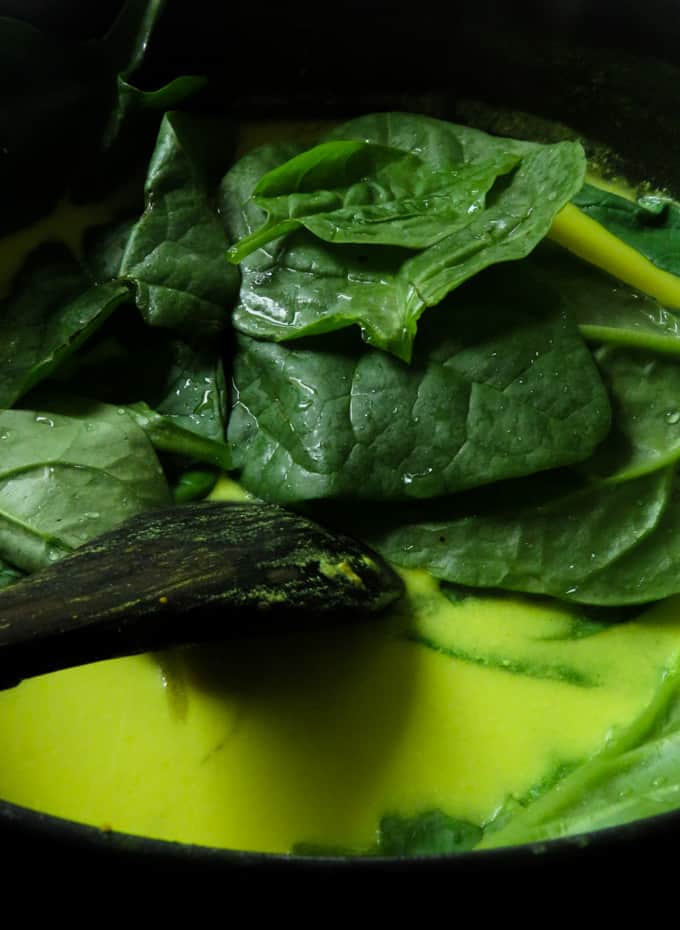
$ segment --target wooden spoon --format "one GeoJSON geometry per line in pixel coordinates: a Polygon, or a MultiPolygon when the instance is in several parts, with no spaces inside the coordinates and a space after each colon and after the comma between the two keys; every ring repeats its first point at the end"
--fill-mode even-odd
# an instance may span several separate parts
{"type": "Polygon", "coordinates": [[[380,557],[356,541],[328,531],[301,516],[265,503],[200,502],[141,514],[111,532],[102,535],[42,571],[0,592],[0,688],[11,687],[25,678],[84,663],[235,635],[269,633],[356,617],[382,609],[403,593],[402,580],[380,557]]]}

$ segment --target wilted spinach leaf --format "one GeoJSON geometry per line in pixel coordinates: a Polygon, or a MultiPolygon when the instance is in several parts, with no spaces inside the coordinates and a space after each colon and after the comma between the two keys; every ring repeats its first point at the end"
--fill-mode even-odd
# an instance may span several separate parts
{"type": "Polygon", "coordinates": [[[638,545],[660,527],[671,497],[673,475],[670,469],[617,483],[590,484],[580,488],[546,493],[536,479],[522,485],[511,484],[489,504],[487,500],[480,509],[463,499],[437,500],[410,515],[406,511],[370,526],[367,513],[361,534],[386,557],[405,567],[422,568],[447,581],[477,587],[500,588],[602,605],[648,602],[658,598],[656,586],[641,583],[637,570],[625,581],[617,569],[615,580],[611,571],[631,552],[628,568],[634,568],[638,545]],[[610,572],[612,584],[599,584],[604,571],[610,572]]]}
{"type": "Polygon", "coordinates": [[[232,372],[237,395],[228,431],[244,485],[255,494],[281,503],[333,496],[385,500],[431,497],[586,459],[609,431],[609,403],[595,366],[573,323],[563,316],[550,295],[539,293],[532,282],[500,268],[466,285],[453,304],[444,306],[425,321],[411,366],[363,345],[349,333],[331,341],[317,340],[291,347],[241,337],[232,372]]]}
{"type": "MultiPolygon", "coordinates": [[[[672,665],[661,673],[657,692],[650,707],[625,730],[614,735],[597,755],[586,761],[560,782],[558,791],[549,791],[528,805],[516,809],[498,829],[488,828],[479,848],[490,848],[520,843],[538,842],[559,837],[592,831],[663,813],[677,808],[678,768],[680,761],[680,708],[678,668],[672,665]]],[[[657,620],[652,612],[647,618],[650,624],[657,620]]]]}
{"type": "Polygon", "coordinates": [[[392,815],[384,817],[380,821],[378,846],[380,855],[391,856],[431,856],[462,852],[473,849],[481,840],[483,832],[480,827],[472,823],[454,818],[437,809],[410,817],[392,815]]]}
{"type": "Polygon", "coordinates": [[[377,840],[370,848],[358,849],[304,842],[294,844],[291,852],[298,856],[332,857],[362,856],[367,857],[395,857],[436,856],[471,850],[480,842],[484,832],[478,825],[452,817],[440,810],[433,810],[411,816],[393,814],[381,818],[377,833],[377,840]]]}

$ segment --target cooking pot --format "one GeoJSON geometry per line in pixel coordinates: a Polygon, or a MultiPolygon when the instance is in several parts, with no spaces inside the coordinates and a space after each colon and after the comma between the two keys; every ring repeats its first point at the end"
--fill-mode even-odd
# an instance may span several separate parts
{"type": "MultiPolygon", "coordinates": [[[[407,3],[402,0],[345,0],[339,13],[329,16],[326,4],[227,4],[172,0],[161,19],[139,82],[151,86],[182,73],[205,73],[212,79],[191,106],[239,118],[349,118],[361,112],[390,109],[414,110],[462,122],[469,118],[470,102],[525,111],[570,125],[585,137],[610,148],[621,158],[620,168],[633,180],[647,179],[680,195],[680,69],[680,7],[675,0],[648,0],[643,4],[565,0],[549,3],[478,0],[473,4],[407,3]]],[[[680,836],[680,811],[619,827],[537,845],[424,859],[378,859],[283,857],[169,843],[104,831],[0,802],[0,837],[16,868],[60,867],[171,870],[352,872],[444,870],[451,873],[494,873],[511,870],[592,870],[603,863],[633,866],[636,871],[659,871],[680,836]]],[[[48,0],[27,6],[20,0],[3,0],[0,13],[29,19],[46,30],[74,37],[93,35],[105,29],[118,8],[115,2],[93,4],[48,0]]],[[[475,111],[480,120],[486,112],[483,106],[475,111]]]]}

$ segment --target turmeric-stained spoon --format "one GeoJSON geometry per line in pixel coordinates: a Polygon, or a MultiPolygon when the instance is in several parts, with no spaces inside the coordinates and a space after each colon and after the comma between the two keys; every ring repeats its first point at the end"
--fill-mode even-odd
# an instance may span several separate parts
{"type": "Polygon", "coordinates": [[[0,688],[11,687],[25,678],[98,660],[243,634],[272,633],[347,619],[382,609],[401,595],[403,588],[400,578],[380,557],[352,539],[329,532],[303,517],[266,503],[200,502],[139,515],[118,528],[100,536],[48,568],[0,592],[0,688]]]}

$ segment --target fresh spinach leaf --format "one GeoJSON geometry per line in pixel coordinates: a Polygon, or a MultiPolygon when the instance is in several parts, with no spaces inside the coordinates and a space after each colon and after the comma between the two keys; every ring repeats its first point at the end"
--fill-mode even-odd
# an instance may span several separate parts
{"type": "Polygon", "coordinates": [[[115,20],[104,38],[94,42],[95,47],[107,57],[111,70],[125,77],[130,77],[143,63],[147,48],[165,4],[165,0],[128,0],[122,6],[115,20]]]}
{"type": "MultiPolygon", "coordinates": [[[[113,88],[114,102],[100,147],[104,150],[112,148],[124,134],[136,130],[137,135],[144,122],[138,118],[147,112],[157,110],[161,113],[175,107],[205,84],[205,78],[198,76],[182,76],[153,91],[143,91],[131,84],[130,79],[142,65],[154,31],[165,6],[165,0],[127,0],[107,34],[103,38],[92,43],[98,54],[107,59],[109,72],[116,77],[113,88]]],[[[137,137],[137,150],[139,154],[141,140],[137,137]]],[[[156,119],[154,132],[159,127],[156,119]]]]}
{"type": "Polygon", "coordinates": [[[20,397],[54,371],[65,359],[79,348],[130,295],[127,285],[114,282],[92,286],[78,264],[65,247],[47,246],[39,249],[28,259],[9,297],[0,303],[3,339],[0,343],[0,407],[11,407],[20,397]]]}
{"type": "MultiPolygon", "coordinates": [[[[279,341],[337,330],[354,323],[361,325],[366,341],[377,345],[386,344],[391,339],[398,306],[395,278],[404,256],[404,249],[372,246],[370,261],[365,248],[352,245],[337,245],[332,248],[304,229],[270,243],[245,258],[240,264],[241,284],[238,299],[232,317],[235,329],[257,338],[279,341]]],[[[252,191],[262,175],[300,151],[299,147],[287,145],[268,145],[246,155],[233,166],[223,180],[220,189],[220,210],[230,241],[235,241],[253,232],[265,219],[265,213],[251,198],[252,191]]]]}
{"type": "Polygon", "coordinates": [[[23,571],[35,571],[73,550],[77,546],[118,524],[133,514],[170,503],[169,492],[155,453],[145,434],[124,411],[105,405],[73,398],[59,401],[51,397],[48,404],[0,412],[0,444],[2,451],[0,470],[0,557],[23,571]]]}
{"type": "Polygon", "coordinates": [[[253,193],[254,202],[268,214],[265,224],[230,249],[230,257],[235,263],[273,239],[303,227],[326,242],[389,245],[421,250],[469,223],[473,215],[483,209],[485,196],[499,175],[507,174],[516,167],[520,157],[506,154],[480,163],[448,165],[445,170],[435,170],[420,158],[402,150],[368,143],[340,141],[322,143],[267,173],[258,182],[253,193]]]}
{"type": "Polygon", "coordinates": [[[361,344],[350,332],[332,341],[316,340],[290,347],[241,337],[232,372],[237,397],[228,428],[244,486],[259,496],[282,503],[328,497],[349,497],[384,500],[432,497],[586,459],[610,429],[609,402],[591,356],[573,324],[528,280],[500,267],[465,286],[455,300],[425,321],[411,366],[361,344]]]}
{"type": "MultiPolygon", "coordinates": [[[[278,208],[272,234],[287,232],[283,239],[275,239],[271,248],[258,250],[243,269],[244,281],[234,321],[238,329],[252,336],[274,340],[297,338],[358,323],[367,342],[409,361],[419,318],[424,310],[439,303],[451,291],[489,265],[525,257],[546,234],[556,213],[582,185],[585,167],[583,151],[578,143],[565,142],[550,146],[523,146],[518,168],[510,175],[506,173],[520,156],[507,141],[490,139],[484,148],[470,146],[476,155],[485,150],[488,160],[463,162],[457,170],[475,172],[495,163],[495,175],[502,175],[489,191],[483,208],[473,209],[462,229],[458,218],[448,233],[425,248],[415,248],[407,232],[399,239],[397,220],[381,244],[357,246],[358,231],[350,244],[333,242],[325,246],[289,230],[298,223],[289,214],[297,209],[296,196],[285,202],[286,220],[278,208]]],[[[304,166],[316,161],[319,149],[296,157],[291,166],[281,168],[285,157],[271,148],[251,154],[244,166],[237,165],[222,183],[222,211],[232,240],[255,234],[248,242],[258,244],[257,228],[267,219],[257,201],[258,183],[277,192],[282,178],[294,188],[301,176],[304,185],[304,166]],[[255,170],[259,162],[271,172],[255,170]]],[[[354,150],[345,141],[344,148],[321,147],[337,170],[340,152],[369,152],[371,148],[354,150]]],[[[429,178],[437,176],[438,169],[429,162],[427,151],[405,151],[427,166],[429,178]]],[[[321,221],[317,214],[305,218],[305,226],[319,228],[321,221]]],[[[318,193],[316,206],[332,204],[318,193]]],[[[384,139],[364,141],[382,146],[384,139]]],[[[436,148],[436,158],[441,161],[441,150],[436,148]]],[[[266,208],[274,207],[269,197],[266,208]]]]}
{"type": "Polygon", "coordinates": [[[581,190],[574,195],[573,201],[580,209],[648,259],[658,267],[675,275],[680,275],[680,205],[669,198],[658,196],[643,196],[634,202],[586,183],[581,190]]]}
{"type": "Polygon", "coordinates": [[[131,233],[140,218],[136,216],[124,216],[102,226],[95,226],[85,231],[83,238],[83,253],[81,257],[81,263],[95,283],[106,283],[119,277],[123,257],[131,233]]]}
{"type": "Polygon", "coordinates": [[[556,214],[582,185],[585,168],[583,151],[577,143],[563,142],[530,152],[525,156],[510,182],[488,196],[486,209],[478,214],[467,227],[448,236],[405,262],[399,273],[399,283],[404,297],[404,327],[414,335],[416,321],[425,309],[435,305],[464,281],[494,263],[525,258],[547,234],[556,214]]]}
{"type": "Polygon", "coordinates": [[[410,513],[406,512],[370,524],[368,512],[362,517],[361,535],[386,557],[403,566],[426,569],[436,577],[459,584],[548,595],[567,600],[606,605],[654,601],[659,596],[655,587],[641,584],[638,570],[626,580],[607,586],[591,579],[601,578],[604,571],[620,564],[629,551],[634,566],[638,546],[659,527],[670,504],[673,485],[673,471],[669,469],[655,472],[628,481],[593,484],[557,492],[549,485],[545,491],[536,478],[519,485],[512,482],[482,507],[459,498],[431,501],[410,513]]]}
{"type": "Polygon", "coordinates": [[[672,357],[607,346],[595,354],[613,404],[613,428],[592,457],[577,469],[590,480],[575,487],[554,488],[548,483],[541,497],[541,483],[534,482],[530,488],[512,483],[496,497],[483,500],[439,502],[426,513],[417,513],[410,519],[404,514],[366,532],[375,546],[399,564],[427,569],[437,576],[458,584],[523,591],[605,606],[651,602],[680,592],[680,548],[675,541],[680,529],[680,488],[676,471],[680,453],[680,410],[675,402],[680,393],[680,368],[672,357]]]}
{"type": "Polygon", "coordinates": [[[193,461],[203,462],[229,472],[233,467],[231,454],[228,446],[179,425],[172,417],[161,415],[141,401],[124,408],[130,416],[144,431],[156,450],[183,456],[193,461]]]}
{"type": "Polygon", "coordinates": [[[59,374],[61,382],[73,393],[79,393],[118,406],[143,402],[178,426],[221,443],[225,437],[226,411],[226,388],[223,363],[219,345],[202,341],[194,343],[176,337],[168,331],[145,326],[135,307],[122,308],[59,374]]]}
{"type": "Polygon", "coordinates": [[[486,161],[504,155],[521,156],[539,147],[534,143],[506,137],[496,136],[472,127],[434,118],[423,114],[393,111],[367,114],[357,117],[334,128],[325,137],[328,141],[349,140],[374,143],[399,149],[423,157],[435,170],[444,170],[453,163],[486,161]]]}
{"type": "Polygon", "coordinates": [[[608,343],[642,349],[675,356],[680,355],[680,316],[659,304],[652,298],[622,283],[550,242],[545,241],[538,246],[528,261],[534,273],[541,275],[545,287],[556,290],[562,298],[569,313],[576,322],[585,338],[594,343],[608,343]]]}
{"type": "Polygon", "coordinates": [[[614,480],[624,480],[671,466],[680,459],[680,366],[674,358],[625,348],[605,346],[596,351],[595,357],[614,405],[614,426],[610,434],[591,459],[583,465],[584,474],[594,477],[610,477],[614,480]]]}
{"type": "Polygon", "coordinates": [[[210,180],[216,161],[223,167],[229,156],[233,142],[230,132],[212,122],[173,112],[164,117],[148,172],[145,187],[146,209],[130,234],[122,257],[120,275],[135,285],[137,304],[147,324],[167,328],[196,336],[213,336],[225,327],[238,289],[238,271],[226,261],[227,240],[220,220],[211,203],[210,180]]]}

